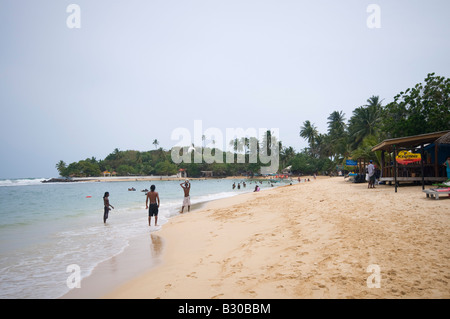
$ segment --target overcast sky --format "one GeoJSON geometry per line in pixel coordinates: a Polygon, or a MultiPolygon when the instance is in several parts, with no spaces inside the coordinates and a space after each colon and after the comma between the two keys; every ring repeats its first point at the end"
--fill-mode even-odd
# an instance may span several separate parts
{"type": "Polygon", "coordinates": [[[393,1],[333,0],[310,1],[292,0],[198,0],[52,1],[0,0],[0,178],[57,177],[55,165],[60,159],[68,163],[91,157],[103,159],[115,149],[144,151],[154,149],[153,140],[158,139],[162,148],[169,149],[178,142],[170,137],[175,128],[185,128],[193,132],[195,120],[202,120],[203,130],[211,127],[218,128],[225,133],[225,128],[276,128],[284,145],[294,147],[298,152],[308,145],[299,135],[300,127],[306,119],[315,124],[321,133],[327,133],[327,118],[332,111],[344,111],[347,121],[356,107],[363,105],[370,96],[378,95],[388,104],[397,93],[423,81],[430,72],[450,78],[450,0],[397,0],[393,1]],[[380,10],[380,28],[369,28],[367,22],[376,11],[366,12],[369,4],[376,4],[380,10]],[[80,28],[69,28],[76,20],[66,8],[73,3],[80,7],[80,28]]]}

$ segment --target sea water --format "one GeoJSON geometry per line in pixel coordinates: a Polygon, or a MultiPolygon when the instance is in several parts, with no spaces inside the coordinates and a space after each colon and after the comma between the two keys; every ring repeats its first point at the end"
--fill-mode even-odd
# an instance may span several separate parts
{"type": "MultiPolygon", "coordinates": [[[[148,212],[145,208],[145,189],[150,189],[151,184],[155,185],[161,201],[157,223],[163,227],[174,216],[179,214],[184,194],[179,181],[89,182],[59,183],[42,183],[43,179],[16,179],[14,180],[0,180],[0,298],[57,298],[70,291],[66,283],[69,276],[68,266],[74,264],[79,266],[82,278],[88,277],[98,264],[124,251],[131,239],[159,229],[148,225],[148,212]],[[110,193],[110,203],[115,209],[111,210],[106,224],[103,223],[103,196],[106,191],[110,193]],[[128,191],[133,187],[137,191],[128,191]]],[[[241,181],[226,179],[191,180],[191,204],[199,203],[253,191],[254,185],[247,183],[247,188],[232,189],[232,184],[241,181]]],[[[270,186],[266,183],[262,183],[262,188],[270,186]]]]}

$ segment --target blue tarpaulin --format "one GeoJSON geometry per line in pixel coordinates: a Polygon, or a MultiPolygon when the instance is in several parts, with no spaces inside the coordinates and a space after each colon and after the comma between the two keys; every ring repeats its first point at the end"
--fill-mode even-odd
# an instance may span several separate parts
{"type": "MultiPolygon", "coordinates": [[[[438,144],[438,165],[442,165],[450,155],[450,144],[438,144]]],[[[434,143],[424,147],[424,150],[428,152],[431,156],[431,163],[434,163],[435,159],[435,153],[434,151],[435,145],[434,143]]]]}

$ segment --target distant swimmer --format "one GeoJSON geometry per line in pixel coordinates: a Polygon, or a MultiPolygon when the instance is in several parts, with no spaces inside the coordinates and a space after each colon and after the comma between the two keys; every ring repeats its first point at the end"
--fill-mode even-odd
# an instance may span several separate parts
{"type": "Polygon", "coordinates": [[[149,209],[149,216],[148,218],[149,226],[151,226],[151,217],[154,216],[155,218],[155,226],[157,226],[157,220],[160,203],[159,195],[158,192],[155,192],[155,185],[151,185],[150,190],[151,191],[147,193],[146,200],[146,209],[149,209]],[[149,201],[150,203],[150,208],[149,205],[149,201]]]}
{"type": "Polygon", "coordinates": [[[114,208],[109,202],[109,192],[105,192],[103,199],[104,201],[104,214],[103,219],[105,224],[107,219],[108,219],[108,215],[110,210],[110,206],[113,210],[114,208]]]}
{"type": "Polygon", "coordinates": [[[180,184],[184,191],[184,197],[182,206],[180,214],[181,213],[183,213],[184,207],[187,206],[188,206],[188,213],[190,210],[190,204],[191,206],[190,199],[190,191],[191,185],[187,179],[185,182],[180,184]]]}

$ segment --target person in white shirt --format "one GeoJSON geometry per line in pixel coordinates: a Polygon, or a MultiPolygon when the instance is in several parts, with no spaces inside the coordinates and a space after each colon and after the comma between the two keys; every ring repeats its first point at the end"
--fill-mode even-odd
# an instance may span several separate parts
{"type": "Polygon", "coordinates": [[[369,181],[368,182],[368,188],[375,188],[375,167],[372,160],[370,160],[370,163],[367,168],[368,170],[369,181]]]}

